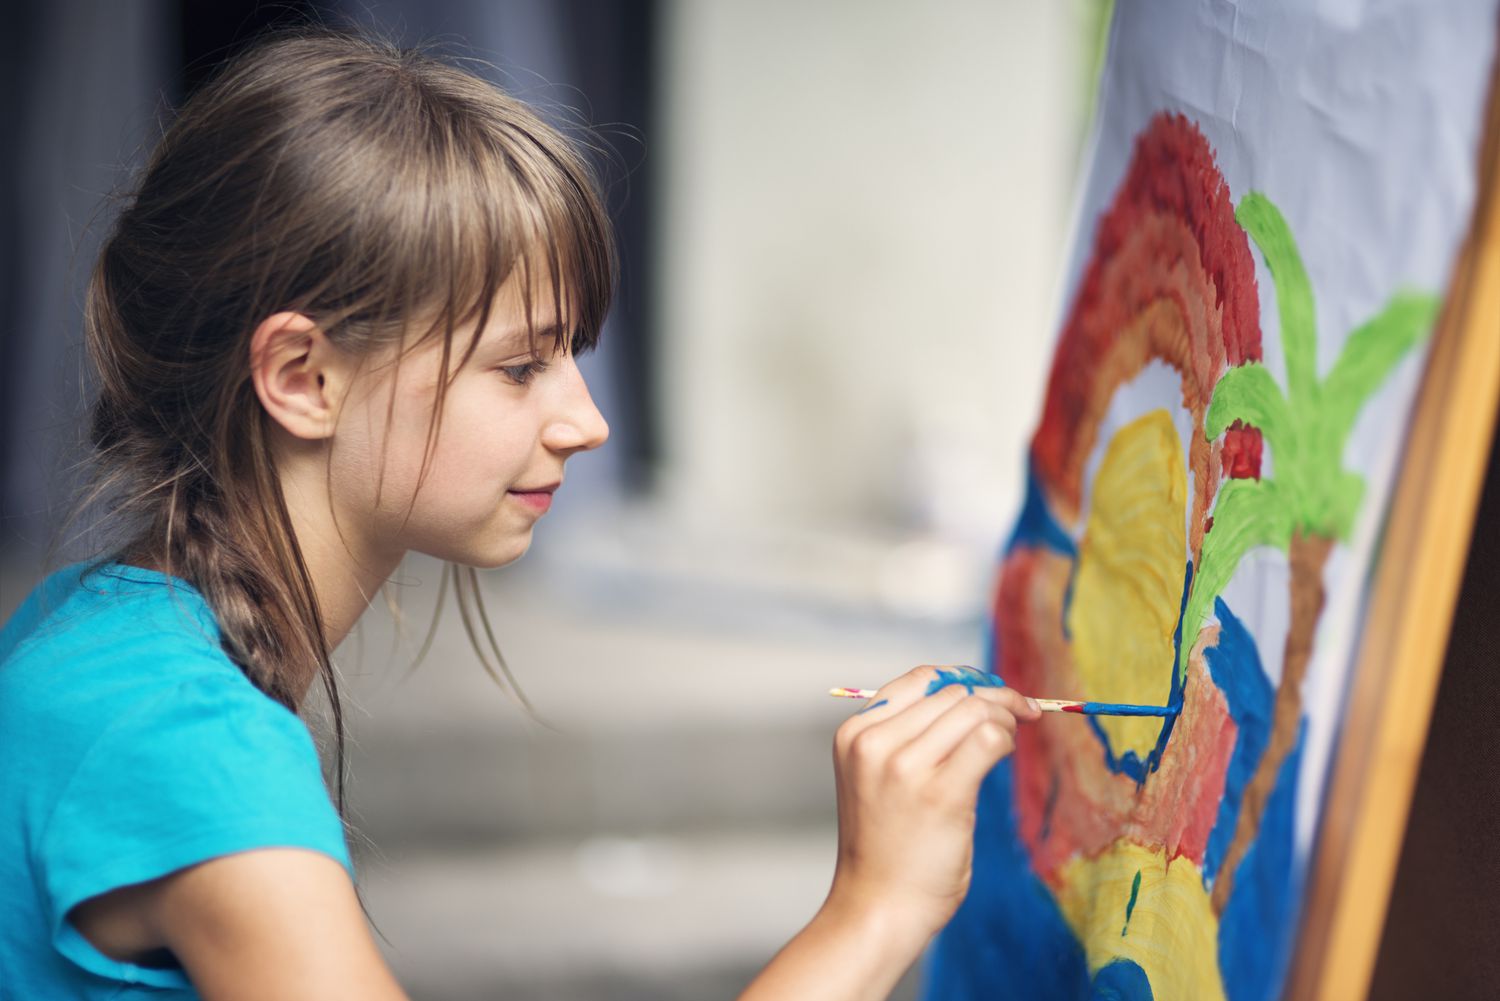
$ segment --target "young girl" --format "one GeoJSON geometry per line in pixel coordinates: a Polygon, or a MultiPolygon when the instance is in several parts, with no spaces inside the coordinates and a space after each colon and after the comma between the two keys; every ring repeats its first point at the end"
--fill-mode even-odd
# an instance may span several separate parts
{"type": "MultiPolygon", "coordinates": [[[[315,746],[295,711],[315,681],[338,703],[329,655],[410,549],[468,567],[500,567],[523,554],[573,455],[602,445],[608,433],[574,361],[597,340],[615,277],[611,236],[595,185],[579,154],[527,109],[472,76],[431,58],[330,32],[272,39],[237,59],[180,110],[101,250],[86,299],[86,332],[99,387],[90,429],[100,475],[97,490],[120,515],[120,543],[93,561],[56,572],[35,589],[0,634],[0,996],[22,998],[401,999],[362,914],[339,814],[324,786],[315,746]]],[[[922,667],[889,684],[835,735],[839,837],[837,870],[824,907],[748,988],[745,999],[883,998],[966,892],[977,787],[1037,707],[1011,690],[952,687],[927,695],[934,670],[922,667]]]]}

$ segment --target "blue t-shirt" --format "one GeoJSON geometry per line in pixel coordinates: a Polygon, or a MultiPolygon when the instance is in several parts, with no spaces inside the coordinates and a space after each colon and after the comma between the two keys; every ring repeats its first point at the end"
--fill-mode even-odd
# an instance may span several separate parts
{"type": "Polygon", "coordinates": [[[79,564],[54,573],[38,586],[0,631],[0,999],[197,999],[183,970],[150,968],[111,959],[92,946],[65,918],[73,905],[111,889],[152,879],[218,856],[266,846],[299,847],[329,854],[353,873],[339,817],[327,793],[312,737],[299,717],[256,688],[220,648],[215,620],[204,599],[185,581],[122,564],[79,564]]]}

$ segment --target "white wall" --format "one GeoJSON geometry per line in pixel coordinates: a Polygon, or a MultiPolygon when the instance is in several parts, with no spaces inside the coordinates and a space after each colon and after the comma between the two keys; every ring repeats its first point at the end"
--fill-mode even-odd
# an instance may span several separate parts
{"type": "Polygon", "coordinates": [[[954,538],[998,539],[1018,507],[1026,441],[1037,416],[1043,372],[1053,338],[1055,298],[1079,143],[1083,36],[1075,4],[963,0],[917,3],[678,0],[666,12],[663,125],[653,147],[664,169],[660,276],[665,498],[685,522],[889,532],[926,531],[954,538]]]}

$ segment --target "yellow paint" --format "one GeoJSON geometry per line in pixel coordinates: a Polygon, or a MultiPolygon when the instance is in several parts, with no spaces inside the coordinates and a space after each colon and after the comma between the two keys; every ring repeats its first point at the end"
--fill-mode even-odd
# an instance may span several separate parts
{"type": "Polygon", "coordinates": [[[1155,998],[1217,1001],[1226,998],[1217,963],[1218,921],[1202,883],[1201,870],[1185,856],[1168,862],[1164,853],[1121,838],[1096,858],[1074,858],[1060,871],[1061,889],[1055,891],[1062,914],[1083,946],[1091,976],[1112,960],[1122,958],[1134,961],[1147,975],[1155,998]],[[1138,871],[1142,878],[1127,928],[1125,915],[1133,881],[1138,871]]]}
{"type": "MultiPolygon", "coordinates": [[[[1175,659],[1173,637],[1179,616],[1186,563],[1186,530],[1187,481],[1181,442],[1167,410],[1149,412],[1121,429],[1110,441],[1092,485],[1090,511],[1080,550],[1074,593],[1068,621],[1074,662],[1087,700],[1162,705],[1169,698],[1175,659]]],[[[1155,745],[1163,721],[1150,717],[1098,717],[1117,757],[1132,749],[1143,762],[1155,745]]]]}

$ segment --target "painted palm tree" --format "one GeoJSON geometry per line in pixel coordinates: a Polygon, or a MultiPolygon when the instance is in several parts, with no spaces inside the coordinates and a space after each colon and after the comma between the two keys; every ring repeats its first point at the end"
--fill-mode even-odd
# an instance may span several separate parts
{"type": "Polygon", "coordinates": [[[1217,384],[1206,416],[1205,433],[1210,440],[1243,426],[1258,429],[1271,456],[1271,476],[1232,479],[1221,489],[1184,614],[1179,673],[1214,600],[1228,583],[1241,559],[1254,548],[1270,547],[1287,552],[1290,566],[1290,620],[1269,743],[1244,793],[1233,838],[1213,887],[1214,909],[1221,914],[1232,890],[1234,873],[1258,831],[1260,819],[1287,756],[1297,742],[1302,714],[1301,690],[1325,596],[1322,572],[1334,544],[1350,536],[1364,492],[1362,477],[1343,468],[1347,440],[1361,409],[1398,363],[1430,330],[1440,302],[1432,294],[1397,293],[1377,315],[1353,332],[1325,379],[1317,379],[1314,297],[1306,272],[1285,218],[1267,198],[1252,191],[1237,206],[1236,219],[1259,249],[1271,274],[1277,299],[1287,383],[1285,394],[1264,365],[1254,362],[1230,369],[1217,384]]]}

